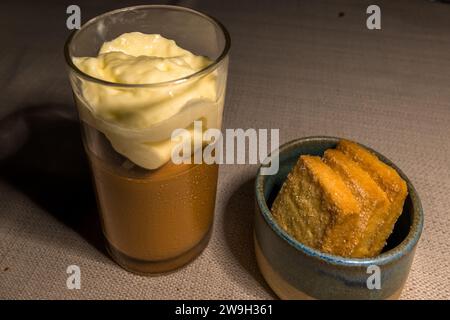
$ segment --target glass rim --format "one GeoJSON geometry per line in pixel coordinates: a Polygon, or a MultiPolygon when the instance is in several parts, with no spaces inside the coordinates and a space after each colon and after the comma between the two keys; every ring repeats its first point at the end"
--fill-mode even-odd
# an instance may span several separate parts
{"type": "Polygon", "coordinates": [[[179,84],[189,80],[206,74],[215,69],[228,55],[231,44],[231,38],[228,31],[222,23],[217,19],[207,14],[186,7],[170,5],[138,5],[109,11],[94,17],[81,26],[81,28],[72,32],[66,41],[64,47],[64,54],[66,63],[68,67],[81,77],[87,80],[100,84],[109,86],[133,88],[140,88],[157,87],[174,84],[179,84]],[[224,35],[225,41],[225,45],[221,53],[212,63],[198,71],[183,77],[167,81],[152,83],[136,84],[112,82],[94,77],[80,70],[73,62],[69,50],[69,48],[75,36],[86,27],[93,24],[102,18],[109,15],[127,11],[135,10],[137,9],[166,9],[189,12],[204,18],[217,25],[224,35]]]}

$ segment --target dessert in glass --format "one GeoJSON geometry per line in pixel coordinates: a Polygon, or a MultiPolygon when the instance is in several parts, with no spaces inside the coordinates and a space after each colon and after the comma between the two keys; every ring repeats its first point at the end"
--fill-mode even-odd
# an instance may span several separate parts
{"type": "MultiPolygon", "coordinates": [[[[178,140],[172,135],[177,129],[184,129],[193,140],[209,128],[220,129],[225,95],[230,39],[227,31],[220,22],[204,14],[182,7],[149,5],[126,8],[106,13],[91,20],[70,36],[65,47],[65,52],[69,76],[80,119],[83,141],[91,166],[104,235],[109,253],[117,263],[127,270],[141,274],[149,274],[165,272],[181,267],[198,256],[208,243],[213,222],[218,170],[218,165],[188,161],[179,164],[172,161],[172,153],[178,140]],[[201,122],[201,133],[194,124],[195,120],[201,122]]],[[[204,148],[206,141],[194,144],[190,157],[204,148]]]]}

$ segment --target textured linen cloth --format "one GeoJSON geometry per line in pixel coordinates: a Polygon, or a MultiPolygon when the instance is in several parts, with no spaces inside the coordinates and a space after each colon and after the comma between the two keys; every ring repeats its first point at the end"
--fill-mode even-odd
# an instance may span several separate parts
{"type": "MultiPolygon", "coordinates": [[[[381,8],[381,30],[368,30],[366,8],[372,1],[170,1],[170,3],[194,8],[216,16],[229,30],[233,39],[223,128],[280,128],[280,143],[304,136],[329,135],[353,139],[374,148],[395,162],[413,182],[421,198],[425,215],[425,225],[402,299],[450,299],[450,201],[450,5],[424,0],[376,1],[381,8]]],[[[253,165],[222,165],[220,171],[214,229],[210,243],[200,257],[186,267],[168,275],[153,277],[136,276],[121,269],[105,254],[89,174],[81,143],[74,105],[63,59],[63,45],[69,33],[65,26],[67,6],[74,3],[81,7],[83,22],[101,13],[140,2],[108,1],[3,1],[0,13],[0,37],[2,44],[0,57],[0,298],[109,299],[229,298],[266,299],[275,297],[260,275],[255,261],[252,240],[252,223],[254,211],[253,182],[257,167],[253,165]],[[81,290],[68,290],[66,267],[77,264],[81,269],[81,290]]]]}

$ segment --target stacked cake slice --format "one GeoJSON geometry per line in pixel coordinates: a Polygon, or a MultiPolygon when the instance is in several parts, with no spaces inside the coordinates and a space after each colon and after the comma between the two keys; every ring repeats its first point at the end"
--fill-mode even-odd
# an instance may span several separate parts
{"type": "Polygon", "coordinates": [[[282,228],[296,239],[304,244],[328,253],[348,257],[371,257],[380,253],[393,229],[395,222],[402,212],[403,204],[407,194],[406,183],[395,170],[382,162],[373,154],[359,145],[353,142],[341,140],[336,149],[330,149],[325,152],[323,158],[305,155],[301,156],[285,182],[272,207],[272,214],[282,228]]]}

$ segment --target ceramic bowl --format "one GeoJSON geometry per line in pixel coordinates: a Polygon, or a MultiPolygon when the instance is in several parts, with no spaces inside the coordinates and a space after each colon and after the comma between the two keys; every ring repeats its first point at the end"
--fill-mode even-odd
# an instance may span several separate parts
{"type": "Polygon", "coordinates": [[[370,148],[366,147],[377,155],[379,159],[394,168],[407,183],[408,193],[402,213],[382,253],[374,258],[346,258],[324,253],[300,243],[278,226],[271,213],[270,208],[284,181],[301,154],[322,155],[326,149],[335,147],[340,139],[335,137],[306,137],[286,143],[279,148],[279,171],[273,175],[261,175],[261,167],[258,172],[255,185],[256,199],[256,207],[254,237],[255,249],[258,265],[266,281],[278,296],[283,299],[398,299],[409,273],[417,243],[420,237],[423,226],[423,211],[418,195],[410,181],[402,171],[384,156],[370,148]]]}

